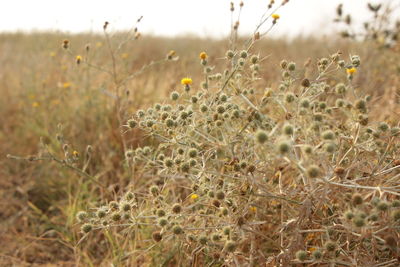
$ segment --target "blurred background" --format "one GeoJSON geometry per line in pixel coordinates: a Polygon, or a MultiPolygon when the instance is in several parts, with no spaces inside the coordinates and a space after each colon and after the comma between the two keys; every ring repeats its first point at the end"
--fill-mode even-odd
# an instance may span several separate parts
{"type": "MultiPolygon", "coordinates": [[[[24,0],[16,0],[3,3],[0,13],[0,31],[10,32],[15,31],[38,31],[53,30],[67,31],[75,33],[82,32],[101,31],[104,21],[109,21],[114,29],[121,30],[126,30],[131,28],[138,17],[144,16],[141,31],[147,34],[152,34],[160,36],[174,36],[186,34],[191,34],[201,37],[213,37],[220,38],[224,37],[229,33],[231,12],[229,10],[231,0],[204,0],[200,1],[194,0],[189,1],[173,0],[166,1],[152,0],[83,1],[75,0],[65,1],[43,0],[34,1],[24,0]]],[[[341,0],[292,0],[278,12],[282,18],[279,26],[279,30],[275,29],[272,34],[276,36],[319,35],[329,33],[334,29],[331,22],[334,16],[336,6],[344,1],[341,0]]],[[[240,32],[244,34],[252,32],[270,1],[253,0],[244,2],[244,6],[241,16],[240,32]]],[[[355,14],[354,23],[364,21],[372,16],[365,7],[368,2],[364,0],[345,1],[346,12],[355,14]]],[[[240,1],[234,1],[237,12],[240,1]]],[[[390,2],[390,0],[384,0],[379,2],[390,2]]]]}

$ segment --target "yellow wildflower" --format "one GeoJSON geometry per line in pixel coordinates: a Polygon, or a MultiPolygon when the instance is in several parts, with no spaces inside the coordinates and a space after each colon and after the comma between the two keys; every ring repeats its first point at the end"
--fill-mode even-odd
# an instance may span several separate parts
{"type": "Polygon", "coordinates": [[[78,55],[77,57],[76,55],[76,63],[79,64],[80,64],[82,60],[82,56],[78,55]]]}
{"type": "Polygon", "coordinates": [[[197,200],[199,196],[197,194],[193,194],[189,197],[193,200],[197,200]]]}
{"type": "Polygon", "coordinates": [[[188,77],[184,78],[181,80],[181,84],[184,85],[188,85],[192,84],[192,79],[190,78],[186,78],[188,77]]]}
{"type": "Polygon", "coordinates": [[[65,89],[69,89],[71,87],[71,83],[69,82],[64,82],[62,85],[63,88],[65,89]]]}
{"type": "Polygon", "coordinates": [[[249,209],[249,211],[255,213],[257,211],[257,207],[253,206],[250,206],[249,209]]]}
{"type": "Polygon", "coordinates": [[[272,17],[274,20],[278,20],[280,17],[280,15],[275,13],[273,15],[272,13],[272,17]]]}
{"type": "Polygon", "coordinates": [[[122,55],[121,53],[121,57],[124,59],[127,59],[129,55],[128,53],[124,53],[122,55]]]}
{"type": "Polygon", "coordinates": [[[168,54],[168,55],[172,57],[176,55],[176,51],[172,50],[170,50],[168,54]]]}
{"type": "Polygon", "coordinates": [[[36,108],[39,107],[40,104],[37,102],[33,102],[32,105],[32,107],[36,108]]]}
{"type": "Polygon", "coordinates": [[[353,67],[351,68],[346,69],[347,74],[351,75],[355,73],[356,73],[357,69],[356,71],[356,68],[353,67]]]}
{"type": "Polygon", "coordinates": [[[199,54],[199,58],[203,60],[205,60],[208,56],[206,52],[202,52],[199,54]]]}
{"type": "Polygon", "coordinates": [[[74,157],[78,157],[79,155],[79,154],[75,149],[72,154],[73,154],[74,157]]]}

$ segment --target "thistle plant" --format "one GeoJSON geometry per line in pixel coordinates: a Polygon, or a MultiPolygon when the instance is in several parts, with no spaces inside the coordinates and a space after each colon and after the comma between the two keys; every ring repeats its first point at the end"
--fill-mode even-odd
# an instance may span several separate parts
{"type": "Polygon", "coordinates": [[[191,78],[183,78],[180,85],[165,102],[138,111],[124,124],[128,131],[137,128],[145,135],[147,145],[129,150],[126,160],[133,169],[132,183],[128,192],[117,202],[111,202],[77,216],[82,222],[82,232],[87,236],[91,231],[114,229],[118,232],[133,231],[143,239],[152,239],[148,249],[157,249],[161,254],[165,247],[183,253],[190,263],[196,261],[233,265],[251,264],[259,265],[271,257],[282,266],[298,263],[333,264],[351,266],[355,261],[361,265],[396,262],[397,251],[393,243],[399,233],[399,208],[397,204],[399,195],[399,127],[383,122],[371,121],[368,116],[371,97],[363,95],[353,86],[352,81],[363,61],[355,55],[343,59],[338,52],[317,61],[315,77],[306,77],[296,63],[283,60],[280,65],[282,75],[276,87],[260,88],[258,74],[262,70],[254,66],[264,59],[249,49],[226,51],[228,68],[219,72],[211,66],[206,52],[199,53],[200,65],[207,73],[199,88],[191,78]]]}

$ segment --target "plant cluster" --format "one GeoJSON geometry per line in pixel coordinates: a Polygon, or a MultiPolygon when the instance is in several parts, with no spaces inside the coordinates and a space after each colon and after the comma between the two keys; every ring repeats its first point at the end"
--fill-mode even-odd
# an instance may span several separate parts
{"type": "Polygon", "coordinates": [[[228,50],[225,57],[229,67],[221,72],[216,72],[204,51],[199,55],[201,64],[206,78],[198,89],[189,77],[181,79],[182,87],[171,93],[169,100],[138,111],[124,125],[128,130],[139,128],[147,138],[147,145],[126,151],[126,163],[132,170],[134,180],[145,179],[138,187],[138,182],[118,201],[113,201],[93,210],[79,213],[78,218],[82,223],[82,231],[85,235],[94,230],[116,228],[121,231],[146,227],[147,231],[136,231],[144,239],[152,237],[152,247],[162,251],[164,247],[184,253],[192,263],[206,262],[232,264],[260,264],[268,259],[285,266],[296,263],[335,263],[341,265],[383,263],[390,264],[396,262],[400,218],[399,191],[400,162],[398,157],[400,128],[383,122],[371,121],[368,116],[370,97],[364,96],[351,83],[362,62],[355,54],[346,60],[338,53],[318,60],[316,77],[306,77],[294,62],[283,60],[280,65],[282,75],[279,86],[272,88],[258,88],[258,79],[260,56],[245,50],[228,50]]]}

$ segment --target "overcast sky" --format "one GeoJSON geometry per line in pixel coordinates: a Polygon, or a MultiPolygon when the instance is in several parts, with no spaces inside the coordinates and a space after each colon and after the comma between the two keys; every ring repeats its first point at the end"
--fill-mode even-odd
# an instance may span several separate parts
{"type": "MultiPolygon", "coordinates": [[[[76,32],[101,30],[105,20],[109,21],[112,29],[120,30],[129,29],[139,16],[144,16],[139,28],[143,34],[153,34],[171,36],[192,33],[202,36],[222,37],[228,33],[230,28],[230,15],[229,6],[230,0],[2,0],[0,11],[0,32],[7,32],[19,30],[27,31],[38,30],[56,30],[76,32]]],[[[326,33],[332,30],[332,21],[335,15],[335,8],[340,3],[344,3],[344,13],[353,13],[355,21],[362,21],[371,15],[366,10],[367,0],[291,0],[278,12],[281,16],[277,27],[272,32],[276,35],[287,35],[320,33],[326,33]]],[[[270,0],[244,0],[244,6],[241,18],[241,32],[246,34],[253,31],[270,0]]],[[[237,8],[240,1],[236,0],[234,2],[237,8]]],[[[276,0],[277,4],[282,0],[276,0]]],[[[386,2],[391,0],[382,0],[386,2]]]]}

